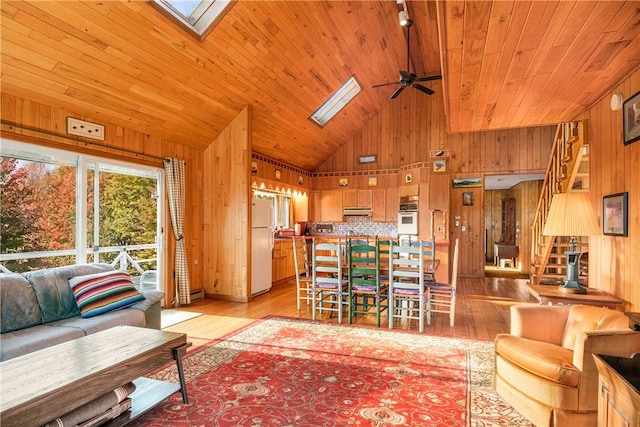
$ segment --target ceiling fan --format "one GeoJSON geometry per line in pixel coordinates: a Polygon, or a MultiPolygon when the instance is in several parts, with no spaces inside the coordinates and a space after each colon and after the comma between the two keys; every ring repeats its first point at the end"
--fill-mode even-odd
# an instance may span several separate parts
{"type": "MultiPolygon", "coordinates": [[[[393,93],[389,99],[395,99],[409,85],[429,95],[436,93],[432,89],[420,84],[422,82],[441,79],[441,75],[419,77],[414,73],[410,73],[409,71],[401,70],[399,72],[399,81],[379,84],[371,86],[374,88],[391,85],[400,85],[393,93]]],[[[414,22],[408,19],[404,25],[407,29],[407,66],[406,70],[409,70],[410,64],[410,28],[414,22]]]]}

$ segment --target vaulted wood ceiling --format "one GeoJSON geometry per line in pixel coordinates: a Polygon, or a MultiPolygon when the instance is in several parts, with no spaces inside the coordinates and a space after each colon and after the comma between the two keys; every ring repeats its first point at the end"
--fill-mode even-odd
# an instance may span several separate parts
{"type": "MultiPolygon", "coordinates": [[[[234,4],[203,42],[197,41],[146,1],[75,1],[1,2],[2,18],[2,91],[62,107],[100,123],[112,123],[199,148],[205,148],[247,104],[253,105],[253,144],[255,152],[313,171],[390,101],[394,86],[372,89],[370,85],[398,80],[398,71],[406,68],[405,33],[398,23],[399,6],[395,0],[373,1],[239,1],[234,4]],[[322,129],[307,118],[351,75],[355,75],[365,90],[322,129]]],[[[604,95],[621,79],[640,64],[640,3],[636,1],[554,1],[452,1],[440,2],[409,0],[413,70],[418,75],[443,74],[443,82],[432,85],[443,91],[450,132],[459,132],[549,124],[572,119],[604,95]]]]}

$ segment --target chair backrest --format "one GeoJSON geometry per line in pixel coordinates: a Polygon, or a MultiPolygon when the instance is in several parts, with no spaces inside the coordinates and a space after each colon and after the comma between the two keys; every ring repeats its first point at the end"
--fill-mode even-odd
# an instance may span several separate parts
{"type": "Polygon", "coordinates": [[[412,246],[402,246],[396,245],[392,242],[390,246],[389,255],[389,278],[390,292],[393,292],[395,288],[408,289],[413,289],[421,292],[424,288],[424,251],[422,245],[412,246]]]}
{"type": "Polygon", "coordinates": [[[313,286],[327,284],[338,285],[342,280],[342,248],[338,239],[338,244],[330,243],[321,243],[313,245],[312,258],[312,264],[313,286]]]}
{"type": "Polygon", "coordinates": [[[618,329],[625,330],[629,329],[629,324],[628,317],[622,313],[608,308],[586,305],[575,304],[570,307],[566,323],[562,340],[562,346],[570,350],[574,350],[577,336],[580,332],[589,331],[593,331],[614,330],[618,329]]]}
{"type": "Polygon", "coordinates": [[[379,249],[376,245],[359,244],[353,245],[351,240],[347,245],[347,255],[348,279],[350,285],[374,287],[378,288],[380,284],[380,262],[379,249]]]}
{"type": "Polygon", "coordinates": [[[413,246],[423,246],[423,254],[425,267],[429,267],[431,270],[435,270],[435,260],[436,252],[435,237],[431,240],[421,240],[415,241],[410,244],[413,246]]]}
{"type": "Polygon", "coordinates": [[[300,278],[306,277],[310,277],[309,259],[308,256],[306,238],[304,237],[293,237],[293,246],[294,264],[296,275],[296,279],[299,283],[300,278]]]}
{"type": "Polygon", "coordinates": [[[460,239],[456,238],[454,246],[454,251],[452,265],[451,281],[450,282],[451,286],[455,289],[457,286],[457,281],[459,262],[459,240],[460,239]]]}

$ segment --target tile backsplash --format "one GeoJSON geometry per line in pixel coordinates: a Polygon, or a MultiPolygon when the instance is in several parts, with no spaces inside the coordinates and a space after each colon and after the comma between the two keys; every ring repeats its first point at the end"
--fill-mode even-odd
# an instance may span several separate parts
{"type": "Polygon", "coordinates": [[[397,224],[388,222],[373,222],[370,217],[362,216],[354,216],[350,217],[346,217],[346,222],[337,222],[333,223],[329,222],[309,223],[308,227],[311,235],[336,236],[345,236],[349,234],[357,236],[362,236],[397,237],[397,224]],[[333,229],[330,232],[328,225],[332,225],[333,229]]]}

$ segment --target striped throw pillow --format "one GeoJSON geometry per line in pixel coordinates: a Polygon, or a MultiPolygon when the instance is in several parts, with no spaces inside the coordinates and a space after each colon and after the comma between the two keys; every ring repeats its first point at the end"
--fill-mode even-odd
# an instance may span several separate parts
{"type": "Polygon", "coordinates": [[[87,318],[103,314],[108,312],[126,307],[144,299],[144,297],[136,288],[130,277],[126,272],[120,271],[109,271],[106,272],[69,278],[69,283],[82,317],[87,318]]]}

